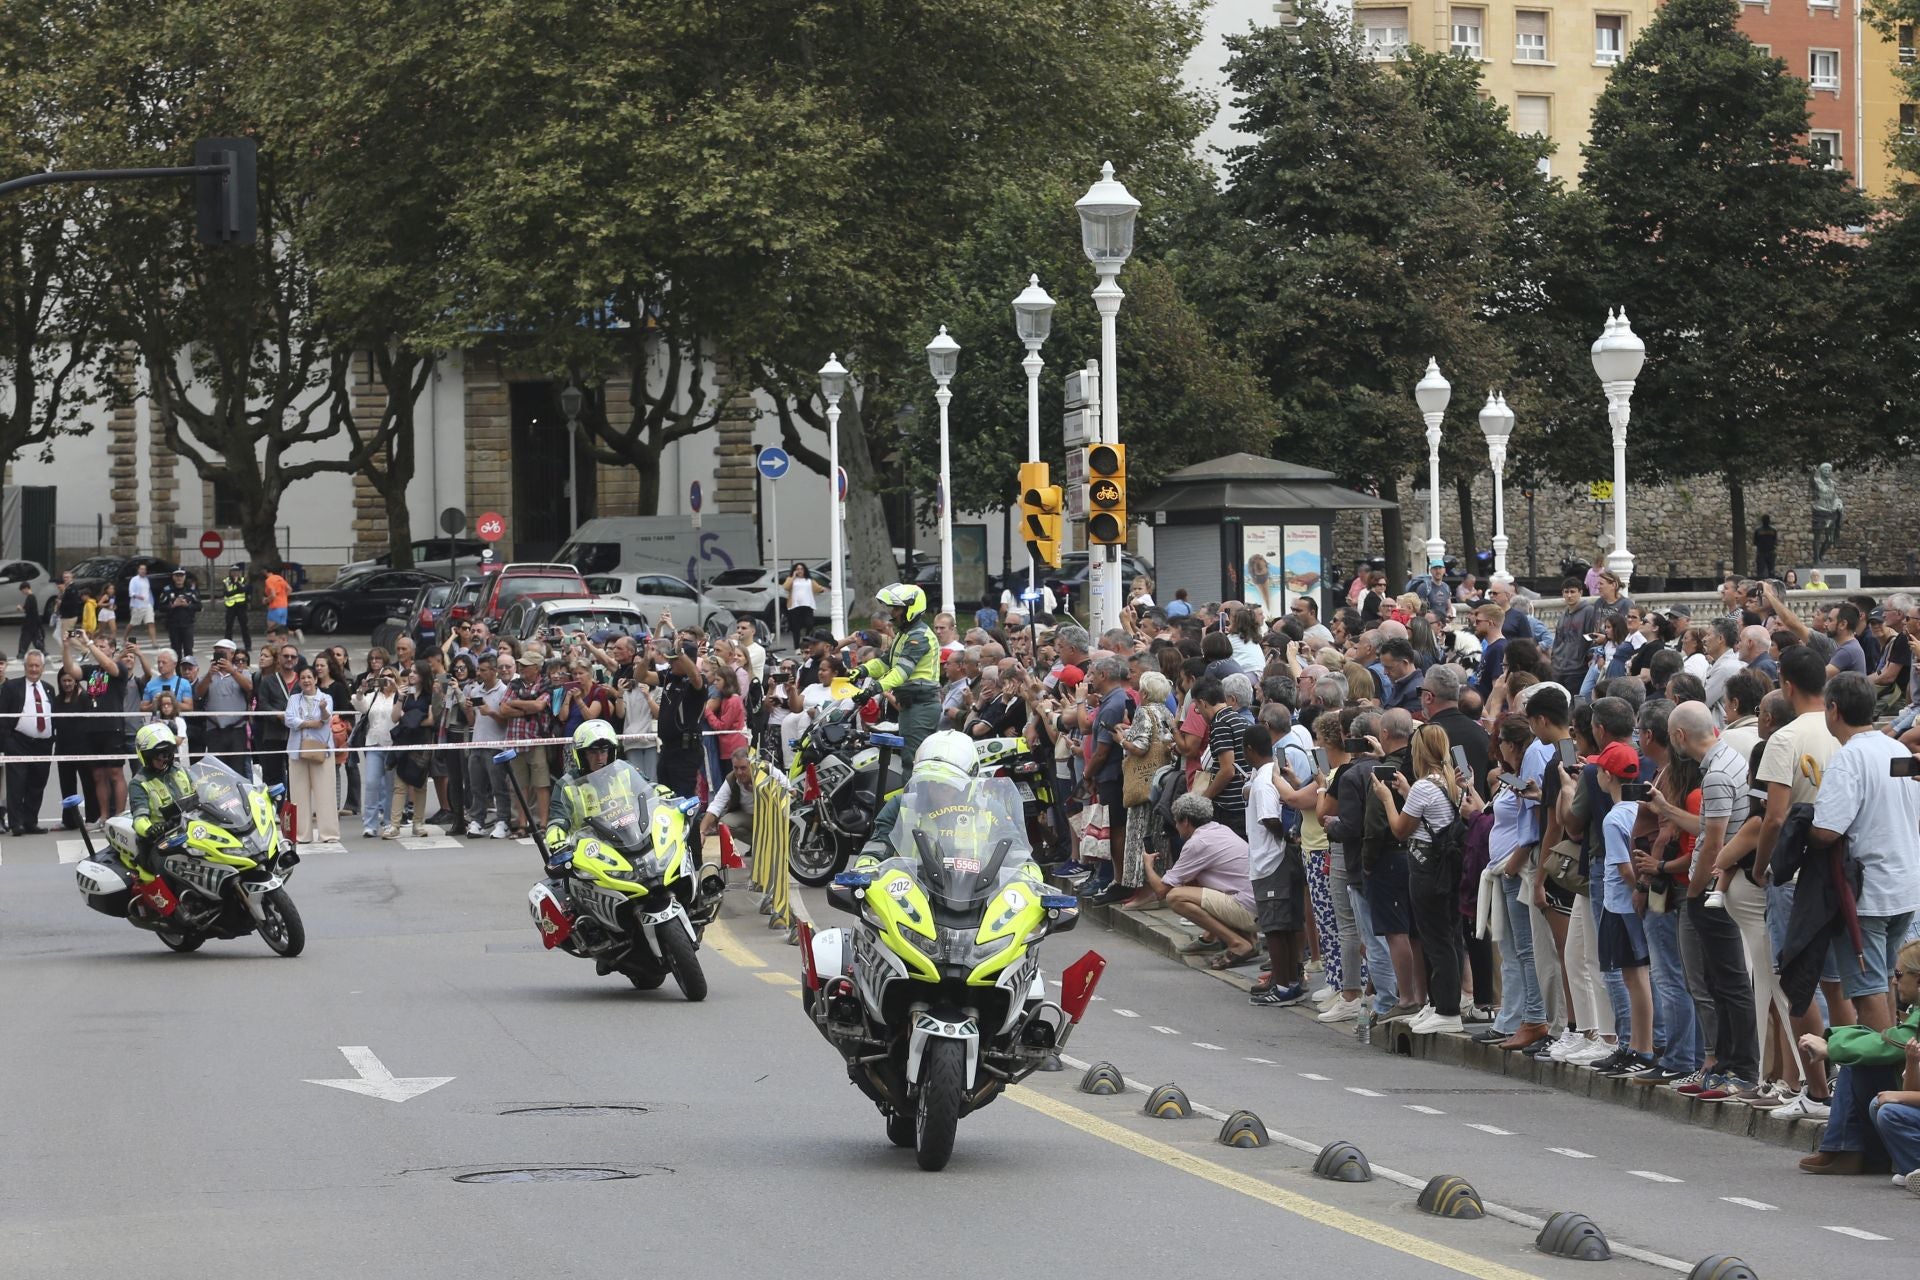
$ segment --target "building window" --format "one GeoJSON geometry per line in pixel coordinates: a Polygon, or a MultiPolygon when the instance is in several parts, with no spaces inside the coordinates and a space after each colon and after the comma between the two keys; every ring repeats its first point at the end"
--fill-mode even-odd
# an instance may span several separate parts
{"type": "Polygon", "coordinates": [[[214,481],[211,486],[213,499],[213,526],[223,529],[237,529],[242,522],[241,505],[238,497],[230,488],[218,481],[214,481]]]}
{"type": "Polygon", "coordinates": [[[1595,63],[1602,65],[1616,65],[1623,55],[1625,44],[1625,16],[1616,14],[1600,14],[1595,17],[1595,63]]]}
{"type": "Polygon", "coordinates": [[[1810,82],[1812,89],[1838,92],[1840,88],[1840,54],[1838,50],[1814,49],[1809,51],[1810,82]]]}
{"type": "Polygon", "coordinates": [[[1771,48],[1770,44],[1756,44],[1755,49],[1764,55],[1771,56],[1771,48]]]}
{"type": "Polygon", "coordinates": [[[1522,11],[1516,13],[1516,44],[1514,58],[1519,61],[1546,61],[1548,57],[1548,14],[1543,11],[1522,11]]]}
{"type": "Polygon", "coordinates": [[[1823,168],[1837,168],[1840,164],[1842,149],[1842,134],[1838,131],[1812,131],[1809,136],[1810,145],[1816,165],[1823,168]]]}
{"type": "Polygon", "coordinates": [[[1370,8],[1361,10],[1360,15],[1364,46],[1377,58],[1391,59],[1408,45],[1408,9],[1404,7],[1393,8],[1370,8]]]}
{"type": "Polygon", "coordinates": [[[1901,24],[1897,30],[1899,61],[1901,65],[1912,65],[1915,61],[1914,26],[1910,24],[1901,24]]]}
{"type": "Polygon", "coordinates": [[[1522,94],[1517,97],[1513,121],[1514,131],[1519,134],[1549,136],[1551,131],[1550,105],[1552,100],[1546,95],[1522,94]]]}
{"type": "Polygon", "coordinates": [[[1899,105],[1899,130],[1901,135],[1911,137],[1920,132],[1920,108],[1916,108],[1915,104],[1908,103],[1899,105]]]}
{"type": "Polygon", "coordinates": [[[1451,10],[1451,49],[1453,53],[1477,59],[1483,56],[1483,10],[1457,7],[1451,10]]]}

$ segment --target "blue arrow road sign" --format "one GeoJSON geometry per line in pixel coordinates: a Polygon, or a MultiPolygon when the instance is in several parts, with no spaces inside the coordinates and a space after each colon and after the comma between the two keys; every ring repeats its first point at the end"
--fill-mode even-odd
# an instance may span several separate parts
{"type": "Polygon", "coordinates": [[[761,475],[771,481],[776,481],[784,476],[791,466],[791,456],[779,447],[768,447],[761,450],[756,464],[761,475]]]}

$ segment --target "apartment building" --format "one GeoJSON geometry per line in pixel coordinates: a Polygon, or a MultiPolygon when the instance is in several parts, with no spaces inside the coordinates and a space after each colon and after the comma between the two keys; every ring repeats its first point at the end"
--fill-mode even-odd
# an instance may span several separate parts
{"type": "Polygon", "coordinates": [[[1914,66],[1916,54],[1914,25],[1901,25],[1889,39],[1863,23],[1860,29],[1862,41],[1858,86],[1860,121],[1852,166],[1860,186],[1870,195],[1888,196],[1898,183],[1891,161],[1889,143],[1899,134],[1911,139],[1920,130],[1919,107],[1910,99],[1906,85],[1897,77],[1900,70],[1914,66]]]}
{"type": "Polygon", "coordinates": [[[1481,61],[1487,94],[1508,109],[1515,131],[1543,134],[1557,144],[1554,154],[1543,162],[1544,170],[1571,183],[1577,182],[1593,108],[1611,72],[1658,6],[1651,0],[1599,0],[1595,3],[1549,4],[1542,0],[1464,4],[1414,0],[1392,3],[1357,0],[1353,9],[1365,43],[1386,59],[1410,42],[1429,49],[1446,49],[1481,61]]]}

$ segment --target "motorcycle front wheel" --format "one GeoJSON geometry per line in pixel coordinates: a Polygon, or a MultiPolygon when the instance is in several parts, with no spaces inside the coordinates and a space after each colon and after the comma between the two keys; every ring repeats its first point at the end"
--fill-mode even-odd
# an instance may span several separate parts
{"type": "Polygon", "coordinates": [[[264,941],[277,955],[290,958],[299,955],[304,948],[305,936],[302,920],[289,895],[282,889],[275,889],[262,896],[262,917],[257,930],[264,941]]]}
{"type": "Polygon", "coordinates": [[[198,950],[206,939],[205,935],[193,932],[156,931],[156,936],[171,950],[178,953],[188,953],[198,950]]]}
{"type": "Polygon", "coordinates": [[[923,1171],[939,1171],[945,1167],[952,1154],[964,1094],[966,1063],[966,1046],[957,1040],[935,1039],[927,1043],[923,1059],[923,1080],[918,1093],[915,1138],[917,1162],[923,1171]]]}
{"type": "Polygon", "coordinates": [[[683,930],[670,923],[658,930],[657,935],[663,956],[683,994],[689,1002],[703,1001],[707,994],[707,980],[696,955],[693,942],[683,930]]]}
{"type": "Polygon", "coordinates": [[[885,1120],[887,1137],[896,1148],[914,1148],[916,1144],[916,1120],[915,1116],[888,1113],[885,1120]]]}
{"type": "Polygon", "coordinates": [[[624,971],[633,986],[640,990],[655,990],[663,984],[666,974],[662,972],[633,970],[624,971]]]}
{"type": "Polygon", "coordinates": [[[790,873],[802,884],[809,887],[820,887],[829,883],[841,868],[842,863],[837,840],[816,820],[806,825],[804,834],[791,845],[788,860],[790,873]]]}

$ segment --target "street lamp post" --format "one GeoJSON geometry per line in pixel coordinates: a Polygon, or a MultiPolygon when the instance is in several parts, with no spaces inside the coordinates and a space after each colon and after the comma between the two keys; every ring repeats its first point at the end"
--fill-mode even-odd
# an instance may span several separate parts
{"type": "Polygon", "coordinates": [[[957,369],[957,358],[960,346],[942,324],[938,333],[925,347],[930,372],[937,384],[935,395],[940,415],[939,438],[939,523],[941,558],[941,611],[950,615],[954,613],[952,538],[952,516],[953,496],[950,465],[949,436],[949,408],[952,397],[950,383],[957,369]]]}
{"type": "MultiPolygon", "coordinates": [[[[1039,352],[1049,334],[1055,303],[1040,285],[1037,274],[1032,274],[1027,287],[1013,301],[1017,334],[1028,350],[1022,366],[1027,375],[1028,411],[1026,461],[1040,461],[1039,380],[1043,365],[1039,352]]],[[[1037,565],[1029,554],[1029,589],[1036,587],[1037,565]]]]}
{"type": "Polygon", "coordinates": [[[1445,562],[1445,545],[1440,526],[1440,477],[1439,449],[1442,437],[1442,419],[1450,398],[1451,386],[1442,375],[1435,358],[1430,358],[1426,372],[1415,388],[1416,401],[1425,421],[1425,435],[1429,451],[1430,481],[1430,527],[1425,546],[1428,565],[1445,562]]]}
{"type": "Polygon", "coordinates": [[[1508,579],[1506,557],[1509,542],[1504,530],[1504,497],[1503,486],[1507,447],[1514,426],[1515,416],[1504,400],[1504,395],[1491,392],[1479,416],[1479,423],[1486,438],[1493,475],[1493,489],[1495,530],[1493,538],[1494,561],[1493,578],[1508,579]]]}
{"type": "Polygon", "coordinates": [[[577,383],[571,382],[560,392],[560,401],[568,426],[568,489],[570,501],[570,533],[579,529],[580,521],[577,468],[578,435],[580,424],[579,415],[584,402],[584,395],[577,383]]]}
{"type": "Polygon", "coordinates": [[[829,436],[829,465],[828,469],[830,552],[830,624],[836,641],[846,634],[846,618],[843,587],[845,580],[842,561],[842,517],[839,487],[838,438],[839,402],[846,386],[848,371],[837,361],[837,354],[830,354],[829,360],[819,371],[821,390],[827,404],[829,436]]]}
{"type": "Polygon", "coordinates": [[[1626,448],[1632,390],[1646,359],[1645,344],[1632,330],[1623,306],[1617,313],[1610,309],[1605,328],[1591,348],[1592,363],[1607,399],[1613,451],[1613,492],[1614,514],[1613,545],[1607,556],[1607,567],[1619,578],[1623,591],[1629,586],[1634,561],[1627,544],[1626,485],[1626,448]]]}
{"type": "MultiPolygon", "coordinates": [[[[1119,444],[1117,401],[1117,312],[1125,295],[1117,284],[1117,275],[1131,253],[1135,220],[1141,205],[1114,176],[1113,164],[1105,162],[1099,179],[1075,205],[1081,221],[1083,248],[1099,279],[1091,295],[1101,318],[1101,442],[1119,444]]],[[[1104,562],[1093,558],[1089,547],[1091,585],[1096,626],[1101,633],[1118,625],[1123,587],[1117,561],[1104,562]]]]}

